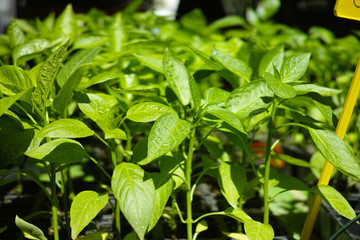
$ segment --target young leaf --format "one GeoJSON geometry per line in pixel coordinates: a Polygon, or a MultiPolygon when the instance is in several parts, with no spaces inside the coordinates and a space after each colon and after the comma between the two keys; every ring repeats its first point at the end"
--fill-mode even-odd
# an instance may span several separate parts
{"type": "Polygon", "coordinates": [[[319,86],[315,84],[302,84],[294,86],[295,92],[296,90],[297,95],[303,95],[310,92],[315,92],[325,97],[328,96],[333,96],[341,93],[342,91],[343,90],[329,88],[321,86],[319,86]]]}
{"type": "Polygon", "coordinates": [[[46,137],[53,138],[82,138],[94,135],[94,131],[89,128],[82,122],[78,120],[74,119],[59,119],[47,125],[36,134],[36,136],[42,138],[46,137]]]}
{"type": "Polygon", "coordinates": [[[256,11],[259,16],[262,20],[267,20],[277,13],[281,5],[281,1],[279,0],[264,0],[260,2],[259,3],[256,8],[256,11]]]}
{"type": "Polygon", "coordinates": [[[80,82],[85,71],[86,66],[82,66],[73,73],[68,79],[62,87],[54,99],[54,100],[53,104],[55,108],[59,110],[62,116],[66,116],[66,108],[68,104],[73,96],[73,91],[76,89],[80,82]]]}
{"type": "Polygon", "coordinates": [[[315,144],[318,149],[323,155],[327,161],[328,161],[338,169],[342,173],[355,179],[360,180],[360,162],[358,158],[354,154],[349,146],[340,138],[333,132],[328,130],[315,129],[309,128],[310,134],[315,144]]]}
{"type": "Polygon", "coordinates": [[[247,237],[248,235],[249,240],[272,240],[274,237],[274,232],[272,227],[268,224],[263,224],[254,220],[250,220],[250,219],[245,221],[244,226],[247,237]]]}
{"type": "Polygon", "coordinates": [[[152,127],[149,135],[148,144],[148,153],[147,158],[137,164],[144,165],[163,155],[170,151],[176,147],[189,135],[192,124],[184,120],[179,119],[176,114],[165,114],[158,118],[152,127]]]}
{"type": "Polygon", "coordinates": [[[21,229],[25,237],[30,239],[43,240],[47,240],[47,239],[42,231],[37,227],[36,226],[25,221],[16,215],[15,219],[15,223],[17,227],[21,229]]]}
{"type": "Polygon", "coordinates": [[[196,113],[198,113],[200,111],[201,105],[201,95],[199,87],[196,82],[194,78],[190,73],[189,76],[189,82],[191,94],[191,103],[193,108],[195,112],[196,113]]]}
{"type": "Polygon", "coordinates": [[[163,70],[165,74],[167,82],[182,104],[185,106],[189,104],[191,100],[191,94],[189,78],[190,74],[184,65],[177,59],[172,55],[168,49],[166,49],[163,60],[163,70]]]}
{"type": "Polygon", "coordinates": [[[33,93],[34,100],[41,109],[45,108],[45,103],[50,91],[57,72],[59,68],[66,53],[68,47],[68,43],[67,42],[49,56],[47,60],[41,65],[37,79],[37,85],[33,93]]]}
{"type": "Polygon", "coordinates": [[[16,66],[10,65],[5,65],[0,67],[0,90],[3,94],[8,95],[13,95],[14,93],[18,93],[31,88],[33,85],[32,81],[27,73],[22,69],[16,66]]]}
{"type": "Polygon", "coordinates": [[[226,69],[239,76],[248,82],[251,80],[252,70],[246,63],[241,60],[222,53],[215,48],[213,48],[211,55],[217,62],[222,64],[226,69]]]}
{"type": "Polygon", "coordinates": [[[19,28],[15,19],[11,19],[7,29],[7,34],[9,37],[9,42],[10,46],[12,49],[25,43],[25,35],[23,31],[19,28]]]}
{"type": "Polygon", "coordinates": [[[219,105],[224,105],[226,101],[230,95],[230,92],[227,91],[216,87],[211,87],[206,90],[204,96],[205,94],[205,105],[214,105],[212,104],[219,105]]]}
{"type": "Polygon", "coordinates": [[[76,163],[81,161],[87,154],[82,145],[78,142],[74,140],[68,139],[57,139],[52,141],[51,141],[44,144],[34,150],[30,152],[24,153],[28,156],[36,159],[50,162],[55,163],[76,163]]]}
{"type": "Polygon", "coordinates": [[[117,165],[114,171],[111,182],[111,187],[115,197],[119,202],[121,210],[127,220],[134,229],[140,239],[140,240],[144,240],[144,236],[150,223],[153,212],[155,196],[155,189],[154,184],[151,178],[144,181],[145,172],[137,165],[124,162],[118,165],[117,165]]]}
{"type": "Polygon", "coordinates": [[[74,90],[79,91],[80,91],[89,87],[93,85],[105,82],[116,79],[120,79],[124,76],[118,73],[108,72],[104,72],[95,76],[89,80],[84,82],[80,82],[80,85],[74,90]]]}
{"type": "MultiPolygon", "coordinates": [[[[81,237],[81,240],[106,240],[111,239],[111,235],[109,233],[105,232],[96,232],[89,234],[85,236],[81,237]]],[[[137,240],[137,239],[138,238],[134,239],[137,240]]],[[[136,237],[136,234],[135,235],[136,237]]]]}
{"type": "Polygon", "coordinates": [[[285,154],[273,154],[271,155],[273,159],[278,159],[286,162],[287,163],[297,166],[310,168],[315,167],[312,165],[307,161],[302,160],[285,154]]]}
{"type": "Polygon", "coordinates": [[[71,235],[72,239],[76,239],[78,234],[89,224],[92,219],[96,217],[100,210],[104,208],[108,201],[109,197],[107,194],[99,194],[93,191],[82,191],[75,197],[71,205],[70,210],[70,219],[71,235]]]}
{"type": "Polygon", "coordinates": [[[63,38],[66,37],[68,39],[71,45],[74,41],[76,37],[78,32],[77,30],[77,26],[76,17],[71,4],[68,4],[61,14],[57,17],[54,28],[54,37],[55,39],[59,38],[63,38]]]}
{"type": "Polygon", "coordinates": [[[133,121],[138,122],[148,122],[157,120],[158,118],[164,114],[169,113],[177,114],[175,110],[170,107],[160,103],[154,102],[143,102],[145,103],[141,103],[131,106],[126,114],[126,118],[133,121]]]}
{"type": "Polygon", "coordinates": [[[109,30],[108,30],[110,38],[110,48],[112,52],[120,52],[122,49],[124,43],[126,42],[127,38],[127,33],[125,30],[125,24],[123,14],[119,12],[120,13],[116,13],[112,18],[112,21],[109,30]]]}
{"type": "MultiPolygon", "coordinates": [[[[126,139],[126,135],[124,131],[116,127],[115,119],[113,114],[111,110],[111,106],[106,99],[106,94],[105,96],[98,94],[87,94],[77,93],[75,96],[78,102],[78,106],[83,113],[92,120],[104,131],[105,135],[105,139],[117,138],[118,139],[126,139]]],[[[112,101],[112,99],[109,100],[112,101]]]]}
{"type": "Polygon", "coordinates": [[[296,95],[296,93],[293,87],[292,86],[282,82],[274,77],[273,75],[267,72],[264,73],[264,78],[265,78],[268,85],[270,89],[274,92],[277,97],[286,99],[295,97],[296,95]]]}
{"type": "Polygon", "coordinates": [[[218,182],[222,193],[226,199],[233,208],[238,208],[238,201],[245,188],[247,180],[245,168],[235,163],[230,163],[224,162],[220,165],[219,172],[218,182]]]}
{"type": "Polygon", "coordinates": [[[133,55],[143,64],[153,70],[160,73],[164,73],[163,72],[162,60],[154,57],[147,56],[136,54],[133,55]]]}
{"type": "Polygon", "coordinates": [[[21,65],[22,63],[35,57],[35,55],[40,53],[54,46],[55,44],[49,42],[48,40],[44,39],[34,39],[22,45],[20,45],[14,49],[12,54],[14,65],[21,65]]]}
{"type": "Polygon", "coordinates": [[[356,214],[354,210],[346,199],[334,188],[328,185],[318,185],[313,188],[313,191],[320,196],[329,203],[332,208],[342,216],[351,220],[356,217],[356,214]]]}
{"type": "Polygon", "coordinates": [[[261,98],[267,96],[272,97],[273,93],[269,88],[265,81],[253,81],[241,87],[234,90],[230,95],[227,101],[226,106],[227,109],[234,113],[242,119],[246,118],[251,113],[256,110],[268,107],[270,103],[265,103],[261,98]]]}
{"type": "Polygon", "coordinates": [[[206,221],[204,220],[201,221],[196,225],[195,234],[198,234],[202,232],[207,230],[208,229],[208,225],[206,221]]]}
{"type": "Polygon", "coordinates": [[[73,55],[71,59],[67,61],[64,65],[59,71],[56,78],[57,82],[58,83],[60,87],[62,87],[70,76],[79,68],[84,65],[86,65],[90,63],[96,55],[98,55],[101,49],[99,48],[96,48],[92,49],[88,49],[79,51],[73,55]]]}
{"type": "Polygon", "coordinates": [[[154,206],[152,216],[149,224],[148,231],[150,231],[156,224],[162,215],[164,211],[164,209],[172,192],[174,184],[174,182],[169,174],[165,173],[157,173],[153,172],[155,173],[150,173],[150,175],[154,183],[155,187],[155,191],[154,206]]]}
{"type": "Polygon", "coordinates": [[[264,73],[267,72],[271,74],[274,74],[273,66],[274,66],[278,69],[280,69],[282,65],[284,56],[284,46],[282,45],[280,46],[278,46],[270,50],[262,57],[260,62],[259,65],[259,76],[263,76],[264,73]]]}
{"type": "Polygon", "coordinates": [[[226,109],[222,108],[215,107],[211,107],[205,110],[207,112],[222,120],[237,130],[241,132],[246,134],[245,130],[241,121],[237,115],[236,115],[232,112],[226,109]]]}
{"type": "Polygon", "coordinates": [[[309,52],[305,54],[298,54],[285,58],[280,71],[281,79],[282,83],[290,83],[298,80],[303,76],[307,69],[309,62],[310,56],[309,52]]]}

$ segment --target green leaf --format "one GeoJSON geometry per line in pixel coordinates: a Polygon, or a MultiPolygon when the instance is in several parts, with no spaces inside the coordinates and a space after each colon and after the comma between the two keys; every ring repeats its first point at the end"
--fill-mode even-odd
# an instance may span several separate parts
{"type": "Polygon", "coordinates": [[[155,122],[151,129],[149,136],[148,143],[148,153],[147,158],[137,164],[145,165],[146,164],[163,155],[170,151],[176,147],[189,135],[192,124],[184,120],[179,119],[176,114],[165,114],[158,118],[155,122]]]}
{"type": "Polygon", "coordinates": [[[216,87],[211,87],[206,90],[204,96],[205,94],[205,101],[206,105],[224,105],[230,95],[230,92],[227,91],[216,87]]]}
{"type": "Polygon", "coordinates": [[[187,13],[180,18],[180,22],[186,30],[187,29],[188,29],[195,32],[199,32],[203,31],[207,24],[207,21],[205,16],[201,10],[201,9],[196,8],[198,9],[193,9],[193,10],[187,13]]]}
{"type": "Polygon", "coordinates": [[[20,65],[29,60],[33,58],[38,54],[54,46],[55,45],[54,43],[50,43],[48,40],[44,39],[34,39],[24,44],[19,46],[14,49],[12,55],[14,63],[14,65],[20,65]]]}
{"type": "Polygon", "coordinates": [[[36,134],[37,137],[43,138],[47,137],[52,138],[82,138],[94,135],[94,131],[89,128],[82,122],[76,119],[72,119],[66,118],[64,119],[60,119],[53,122],[47,125],[36,134]]]}
{"type": "Polygon", "coordinates": [[[292,86],[282,82],[274,77],[273,75],[267,72],[264,73],[264,78],[265,78],[268,85],[270,89],[274,92],[277,97],[286,99],[295,97],[296,95],[296,93],[293,87],[292,86]]]}
{"type": "Polygon", "coordinates": [[[218,182],[222,193],[230,205],[234,208],[238,208],[238,201],[245,188],[247,181],[246,172],[245,168],[235,163],[231,163],[223,162],[219,168],[219,173],[218,182]]]}
{"type": "Polygon", "coordinates": [[[160,73],[164,73],[163,70],[163,65],[162,60],[154,57],[141,55],[137,54],[134,54],[134,55],[142,64],[151,69],[155,71],[160,73]]]}
{"type": "Polygon", "coordinates": [[[358,158],[354,154],[349,146],[340,138],[333,132],[328,130],[315,129],[309,128],[310,134],[316,146],[328,162],[329,161],[338,170],[344,174],[360,181],[360,162],[358,158]]]}
{"type": "Polygon", "coordinates": [[[222,53],[215,48],[213,48],[211,55],[217,62],[221,64],[228,70],[244,79],[244,80],[248,82],[251,80],[252,70],[245,62],[241,60],[222,53]]]}
{"type": "Polygon", "coordinates": [[[110,38],[110,51],[113,52],[120,52],[122,49],[124,44],[127,40],[127,32],[125,29],[125,24],[124,17],[122,13],[118,12],[112,17],[112,21],[109,30],[108,30],[110,38]]]}
{"type": "Polygon", "coordinates": [[[200,221],[196,226],[195,233],[199,233],[207,230],[208,229],[208,225],[206,221],[204,220],[200,221]]]}
{"type": "Polygon", "coordinates": [[[37,80],[37,85],[33,93],[34,100],[41,109],[45,108],[46,100],[49,94],[54,81],[55,77],[65,55],[68,47],[68,43],[65,43],[48,57],[46,61],[41,65],[38,75],[37,80]]]}
{"type": "Polygon", "coordinates": [[[163,60],[163,70],[165,74],[167,82],[182,104],[185,106],[189,104],[191,100],[191,94],[189,78],[190,78],[190,74],[186,68],[179,60],[172,56],[172,55],[168,49],[166,49],[163,60]]]}
{"type": "Polygon", "coordinates": [[[196,114],[197,113],[200,111],[201,105],[201,93],[199,87],[196,82],[194,78],[190,73],[189,76],[189,82],[191,94],[191,103],[194,110],[196,114]]]}
{"type": "Polygon", "coordinates": [[[221,71],[223,68],[223,66],[219,63],[212,60],[210,56],[199,50],[188,46],[196,55],[197,56],[207,65],[205,66],[216,71],[221,71]]]}
{"type": "Polygon", "coordinates": [[[272,227],[268,224],[263,224],[254,220],[250,220],[250,219],[245,221],[244,226],[247,237],[248,235],[249,240],[272,240],[274,237],[274,232],[272,227]]]}
{"type": "Polygon", "coordinates": [[[259,17],[263,20],[267,20],[277,13],[281,5],[281,1],[279,0],[263,0],[261,1],[260,1],[256,8],[256,11],[259,17]]]}
{"type": "Polygon", "coordinates": [[[78,234],[81,232],[100,211],[100,210],[104,208],[108,201],[109,197],[107,194],[100,194],[96,192],[92,191],[82,191],[74,198],[70,208],[70,219],[71,235],[72,239],[76,239],[78,234]]]}
{"type": "Polygon", "coordinates": [[[2,116],[10,107],[26,93],[29,91],[24,91],[10,97],[7,97],[0,99],[0,116],[2,116]]]}
{"type": "Polygon", "coordinates": [[[151,178],[146,180],[144,179],[145,173],[138,165],[123,162],[116,166],[111,181],[111,185],[114,195],[119,202],[120,208],[126,219],[134,229],[140,239],[140,240],[144,240],[144,236],[147,231],[149,225],[153,214],[155,195],[155,189],[154,184],[151,178]]]}
{"type": "Polygon", "coordinates": [[[174,152],[173,151],[172,156],[165,155],[159,158],[160,166],[160,172],[164,174],[171,174],[175,184],[174,185],[174,189],[176,189],[181,185],[184,183],[185,176],[185,172],[184,168],[185,164],[185,159],[183,154],[179,152],[174,152]]]}
{"type": "MultiPolygon", "coordinates": [[[[326,161],[326,160],[322,154],[318,151],[311,155],[310,162],[314,167],[311,168],[311,171],[317,179],[319,179],[321,175],[322,170],[326,161]]],[[[335,168],[334,168],[331,174],[331,179],[337,173],[337,169],[335,168]]]]}
{"type": "Polygon", "coordinates": [[[230,95],[227,101],[226,106],[227,109],[234,113],[242,119],[247,118],[253,111],[268,107],[270,103],[265,103],[261,98],[267,96],[272,96],[273,92],[269,88],[265,81],[253,81],[241,87],[234,90],[230,95]]]}
{"type": "Polygon", "coordinates": [[[273,66],[274,66],[278,69],[280,69],[282,65],[284,56],[284,46],[282,45],[280,46],[278,46],[270,50],[262,57],[260,62],[259,65],[259,76],[263,76],[264,73],[267,72],[274,75],[274,73],[273,66]]]}
{"type": "Polygon", "coordinates": [[[277,159],[285,161],[285,162],[293,165],[302,167],[313,168],[314,166],[307,161],[305,161],[301,159],[296,158],[285,154],[273,154],[271,155],[273,159],[277,159]]]}
{"type": "Polygon", "coordinates": [[[155,187],[155,191],[154,206],[152,216],[149,224],[148,231],[149,231],[155,226],[162,215],[164,211],[164,209],[172,192],[174,184],[174,182],[171,177],[172,176],[167,173],[157,173],[153,172],[155,173],[150,173],[150,175],[154,183],[155,187]]]}
{"type": "Polygon", "coordinates": [[[328,185],[318,185],[313,188],[313,191],[317,194],[322,198],[328,202],[331,207],[342,216],[351,220],[355,218],[356,214],[354,210],[345,198],[334,188],[328,185]]]}
{"type": "Polygon", "coordinates": [[[57,139],[52,141],[51,141],[44,144],[34,150],[30,152],[24,153],[28,156],[36,159],[50,162],[55,163],[76,163],[81,161],[87,154],[82,145],[78,142],[74,140],[68,139],[57,139]]]}
{"type": "Polygon", "coordinates": [[[5,114],[0,117],[0,157],[1,161],[0,162],[0,168],[1,168],[7,165],[24,154],[29,146],[31,141],[34,136],[34,129],[25,129],[14,120],[10,117],[5,114]]]}
{"type": "Polygon", "coordinates": [[[124,76],[118,73],[108,72],[104,72],[95,76],[89,80],[84,82],[81,82],[80,84],[75,90],[79,91],[87,88],[93,85],[105,82],[116,79],[120,79],[124,76]]]}
{"type": "Polygon", "coordinates": [[[73,73],[68,79],[62,87],[56,96],[53,103],[54,107],[59,110],[62,116],[66,116],[66,109],[73,96],[73,92],[78,86],[84,74],[86,66],[82,66],[73,73]]]}
{"type": "Polygon", "coordinates": [[[60,87],[62,87],[70,76],[79,68],[84,65],[88,65],[93,59],[96,55],[98,55],[101,49],[99,48],[95,48],[93,49],[88,49],[79,51],[74,54],[70,60],[66,61],[66,62],[62,68],[58,72],[56,80],[60,87]]]}
{"type": "Polygon", "coordinates": [[[108,41],[108,37],[99,35],[86,34],[82,34],[77,38],[73,45],[73,49],[90,49],[102,46],[106,44],[109,40],[108,41]]]}
{"type": "Polygon", "coordinates": [[[54,39],[61,38],[66,38],[70,43],[71,44],[73,43],[78,33],[76,17],[71,4],[67,4],[66,8],[65,8],[57,18],[55,22],[54,30],[53,35],[54,33],[54,39]]]}
{"type": "Polygon", "coordinates": [[[226,16],[222,18],[218,19],[214,21],[208,26],[211,31],[215,31],[222,28],[225,28],[237,26],[242,26],[246,25],[246,21],[241,17],[236,15],[229,15],[231,16],[226,16]]]}
{"type": "Polygon", "coordinates": [[[329,96],[333,96],[341,93],[342,91],[343,90],[329,88],[321,86],[319,86],[315,84],[302,84],[294,86],[295,92],[296,90],[297,95],[302,95],[311,92],[315,92],[325,97],[329,96]]]}
{"type": "Polygon", "coordinates": [[[25,237],[29,239],[40,240],[47,240],[47,239],[42,231],[37,227],[36,226],[25,221],[16,215],[15,219],[15,223],[17,227],[21,229],[25,237]]]}
{"type": "Polygon", "coordinates": [[[298,80],[303,76],[307,69],[309,63],[310,55],[309,53],[305,53],[303,54],[296,54],[292,56],[288,57],[286,57],[280,70],[281,80],[284,83],[290,83],[298,80]]]}
{"type": "Polygon", "coordinates": [[[143,102],[145,103],[141,103],[131,106],[133,107],[130,107],[127,113],[126,118],[136,122],[148,122],[157,120],[158,118],[164,114],[170,113],[177,114],[175,110],[170,107],[160,103],[154,102],[143,102]]]}
{"type": "Polygon", "coordinates": [[[104,240],[111,239],[111,235],[109,233],[103,232],[96,232],[89,234],[85,236],[81,237],[81,240],[104,240]]]}
{"type": "Polygon", "coordinates": [[[106,95],[88,94],[77,93],[75,96],[78,102],[78,106],[83,113],[92,120],[104,131],[106,139],[115,138],[122,139],[126,139],[126,135],[124,131],[116,127],[115,119],[113,114],[111,110],[111,106],[105,98],[106,95]]]}
{"type": "Polygon", "coordinates": [[[138,238],[135,232],[132,232],[128,234],[124,237],[124,240],[138,240],[138,238]]]}
{"type": "Polygon", "coordinates": [[[25,35],[23,31],[19,28],[15,19],[11,19],[6,32],[9,38],[9,42],[10,46],[12,49],[25,43],[25,35]]]}
{"type": "Polygon", "coordinates": [[[215,107],[211,107],[205,110],[207,112],[222,120],[237,130],[241,132],[246,134],[245,130],[241,121],[237,115],[236,115],[232,112],[226,109],[222,108],[215,107]]]}
{"type": "Polygon", "coordinates": [[[14,93],[18,93],[31,88],[33,85],[32,81],[27,73],[22,69],[16,66],[10,65],[5,65],[0,67],[0,90],[3,94],[8,95],[13,95],[14,93]]]}

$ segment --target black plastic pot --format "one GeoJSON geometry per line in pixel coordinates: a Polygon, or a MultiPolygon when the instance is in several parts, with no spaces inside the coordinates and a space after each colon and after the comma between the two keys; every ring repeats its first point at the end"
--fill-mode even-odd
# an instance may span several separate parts
{"type": "MultiPolygon", "coordinates": [[[[346,219],[340,215],[330,207],[330,205],[323,201],[321,211],[320,209],[319,215],[315,229],[317,239],[329,239],[341,228],[351,220],[346,219]]],[[[336,238],[336,240],[360,240],[360,227],[358,224],[354,223],[336,238]]],[[[357,215],[360,214],[360,193],[355,193],[357,194],[353,194],[347,199],[352,207],[355,209],[357,215]]]]}

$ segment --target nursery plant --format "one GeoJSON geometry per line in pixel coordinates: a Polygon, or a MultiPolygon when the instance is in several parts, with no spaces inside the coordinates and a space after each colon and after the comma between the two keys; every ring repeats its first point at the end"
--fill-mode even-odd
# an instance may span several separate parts
{"type": "MultiPolygon", "coordinates": [[[[36,212],[24,217],[20,211],[14,221],[28,239],[77,239],[82,235],[82,239],[149,239],[162,218],[172,219],[166,212],[169,205],[180,222],[186,225],[186,236],[189,240],[200,238],[208,228],[208,219],[217,216],[235,219],[237,227],[222,230],[223,238],[230,237],[238,239],[273,239],[275,235],[270,217],[269,205],[279,195],[287,191],[296,190],[319,194],[340,214],[350,219],[356,218],[355,212],[340,193],[332,186],[311,186],[306,180],[285,174],[275,167],[278,160],[303,168],[317,168],[307,161],[274,151],[284,140],[300,132],[317,147],[318,151],[343,174],[356,180],[360,178],[360,164],[350,147],[332,132],[337,121],[332,109],[341,91],[311,82],[312,74],[316,65],[307,47],[290,46],[285,42],[267,38],[263,33],[268,19],[280,1],[264,1],[252,13],[253,21],[231,16],[208,24],[200,10],[194,10],[175,22],[156,16],[149,11],[136,13],[134,4],[111,16],[95,9],[85,14],[75,14],[70,4],[57,18],[53,13],[44,19],[29,20],[13,19],[10,23],[7,32],[1,36],[0,98],[1,186],[16,181],[20,194],[23,176],[32,180],[41,188],[48,199],[53,233],[48,235],[31,223],[32,218],[46,213],[36,212]],[[199,212],[194,207],[197,188],[203,182],[211,182],[219,191],[226,204],[222,210],[199,212]],[[96,216],[108,207],[112,210],[114,222],[112,232],[95,232],[86,235],[85,229],[96,216]],[[75,180],[72,173],[77,166],[95,178],[92,188],[74,190],[75,180]],[[255,219],[245,206],[259,197],[262,199],[263,219],[255,219]],[[258,140],[263,141],[265,156],[259,158],[253,146],[258,140]],[[249,38],[248,33],[256,30],[259,34],[249,38]],[[221,32],[223,27],[241,27],[221,32]]],[[[6,226],[0,226],[2,231],[6,232],[6,226]]]]}

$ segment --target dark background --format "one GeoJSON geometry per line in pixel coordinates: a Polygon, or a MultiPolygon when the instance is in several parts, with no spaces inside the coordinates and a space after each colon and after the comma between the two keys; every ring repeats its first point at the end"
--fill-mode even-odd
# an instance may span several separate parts
{"type": "MultiPolygon", "coordinates": [[[[336,0],[282,0],[282,4],[280,10],[274,17],[274,21],[298,28],[306,32],[312,26],[321,26],[329,29],[334,32],[337,37],[341,37],[350,34],[352,30],[360,30],[360,23],[357,21],[339,18],[334,16],[333,11],[336,0]]],[[[17,0],[17,18],[27,18],[44,17],[51,11],[58,13],[62,11],[66,4],[72,2],[75,12],[87,12],[93,7],[103,10],[109,14],[111,14],[124,8],[132,0],[49,0],[17,0]]],[[[181,0],[178,12],[178,17],[195,8],[201,8],[207,17],[209,22],[229,14],[225,11],[221,0],[181,0]]],[[[238,0],[238,6],[256,6],[257,0],[238,0]]],[[[139,11],[146,10],[150,5],[150,0],[145,0],[139,11]]],[[[244,14],[244,9],[234,9],[240,15],[244,14]]]]}

